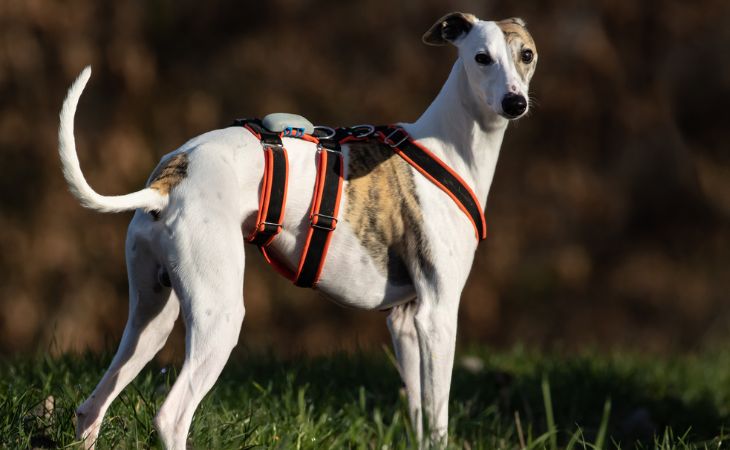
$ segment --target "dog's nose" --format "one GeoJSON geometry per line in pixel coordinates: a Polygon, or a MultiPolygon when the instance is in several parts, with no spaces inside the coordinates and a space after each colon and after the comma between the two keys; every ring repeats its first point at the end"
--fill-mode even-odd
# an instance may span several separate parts
{"type": "Polygon", "coordinates": [[[502,108],[505,114],[511,117],[511,118],[515,118],[521,115],[526,111],[527,107],[527,102],[524,96],[512,93],[509,93],[504,96],[502,103],[502,108]]]}

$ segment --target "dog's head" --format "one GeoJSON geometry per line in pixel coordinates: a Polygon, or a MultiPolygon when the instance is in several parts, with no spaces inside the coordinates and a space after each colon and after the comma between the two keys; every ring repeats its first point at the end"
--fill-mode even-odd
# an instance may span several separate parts
{"type": "Polygon", "coordinates": [[[529,83],[534,73],[538,57],[536,46],[522,19],[513,18],[495,22],[481,20],[470,14],[453,12],[440,19],[424,34],[423,41],[430,45],[443,45],[450,43],[457,47],[472,91],[479,101],[477,103],[508,119],[516,119],[526,114],[529,108],[528,93],[529,83]]]}

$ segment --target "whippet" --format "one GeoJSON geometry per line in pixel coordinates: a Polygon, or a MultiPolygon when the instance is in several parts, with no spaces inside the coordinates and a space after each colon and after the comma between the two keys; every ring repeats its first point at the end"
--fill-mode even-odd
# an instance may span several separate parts
{"type": "MultiPolygon", "coordinates": [[[[163,157],[144,189],[123,196],[103,196],[91,189],[80,169],[73,132],[73,122],[77,104],[91,72],[88,66],[71,86],[60,114],[59,149],[63,172],[73,194],[85,207],[104,212],[136,211],[128,230],[125,249],[129,281],[129,316],[118,351],[96,389],[77,411],[77,433],[88,448],[94,447],[104,415],[111,402],[163,346],[181,309],[186,328],[186,350],[183,368],[153,422],[162,441],[169,449],[184,449],[194,411],[218,377],[237,342],[243,319],[244,234],[255,226],[264,161],[260,140],[239,126],[204,133],[163,157]]],[[[345,177],[340,217],[317,288],[339,304],[373,310],[391,310],[387,320],[408,400],[410,418],[421,445],[445,446],[448,429],[448,402],[455,346],[459,300],[477,248],[472,222],[456,208],[455,201],[386,146],[370,142],[343,145],[345,177]]],[[[483,212],[508,121],[524,116],[529,108],[528,86],[538,59],[535,44],[521,19],[514,18],[495,22],[458,12],[445,15],[426,32],[422,40],[429,45],[454,44],[459,56],[438,96],[416,122],[399,125],[417,142],[442,160],[472,188],[483,212]]],[[[282,233],[272,242],[271,251],[284,266],[295,267],[307,231],[311,189],[315,181],[315,144],[299,139],[283,138],[289,155],[289,188],[282,233]]]]}

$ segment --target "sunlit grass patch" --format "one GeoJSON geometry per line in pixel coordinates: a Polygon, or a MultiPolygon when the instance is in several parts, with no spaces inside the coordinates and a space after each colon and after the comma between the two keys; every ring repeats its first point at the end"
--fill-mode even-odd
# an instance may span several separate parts
{"type": "MultiPolygon", "coordinates": [[[[670,358],[643,357],[618,353],[606,355],[597,352],[568,357],[536,353],[517,348],[508,352],[493,352],[478,347],[458,355],[452,385],[450,409],[450,449],[592,449],[601,448],[711,449],[727,448],[725,431],[730,423],[730,353],[719,352],[670,358]]],[[[284,360],[261,354],[237,354],[195,414],[189,441],[192,448],[413,449],[413,436],[398,375],[388,354],[362,354],[284,360]]],[[[85,355],[54,358],[44,356],[18,357],[2,361],[0,368],[0,448],[60,448],[74,446],[74,410],[92,390],[110,360],[110,355],[85,355]]],[[[109,409],[100,437],[99,448],[160,448],[152,421],[177,374],[176,367],[150,364],[109,409]]]]}

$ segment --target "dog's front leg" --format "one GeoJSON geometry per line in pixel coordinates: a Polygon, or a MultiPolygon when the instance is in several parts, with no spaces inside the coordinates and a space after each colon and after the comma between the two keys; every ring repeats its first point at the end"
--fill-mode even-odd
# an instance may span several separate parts
{"type": "Polygon", "coordinates": [[[414,319],[417,303],[414,301],[406,304],[395,306],[389,315],[387,322],[393,341],[395,353],[398,363],[398,369],[405,387],[408,404],[408,409],[411,423],[418,443],[423,441],[423,429],[421,407],[420,349],[414,319]]]}
{"type": "Polygon", "coordinates": [[[448,437],[448,407],[450,387],[453,366],[457,326],[457,318],[459,295],[450,295],[440,294],[437,290],[425,287],[418,290],[418,306],[415,316],[415,326],[418,338],[420,352],[422,408],[427,428],[428,444],[434,448],[442,448],[446,446],[448,437]]]}

